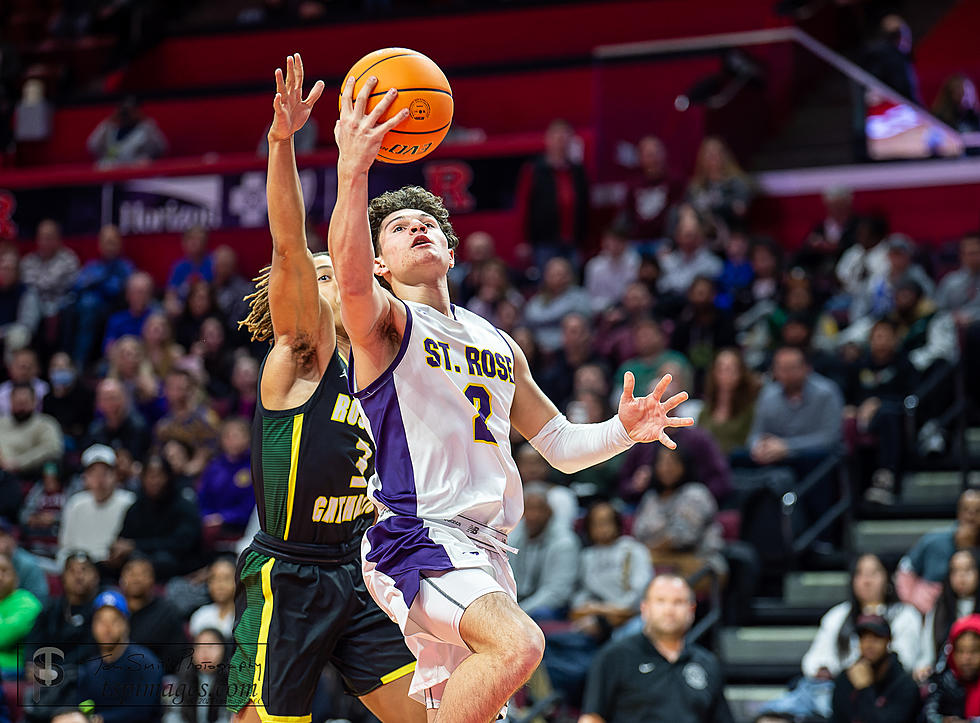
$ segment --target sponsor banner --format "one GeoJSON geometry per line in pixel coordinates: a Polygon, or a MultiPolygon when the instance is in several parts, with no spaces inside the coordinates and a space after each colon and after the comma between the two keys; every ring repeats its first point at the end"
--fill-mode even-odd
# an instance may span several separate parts
{"type": "MultiPolygon", "coordinates": [[[[184,232],[195,225],[213,229],[259,228],[267,225],[266,174],[264,169],[233,173],[204,173],[179,176],[151,177],[67,187],[45,187],[5,190],[0,180],[0,238],[30,238],[40,219],[54,218],[61,223],[66,236],[93,236],[103,224],[115,223],[126,236],[184,232]]],[[[377,164],[370,173],[371,196],[409,184],[422,185],[443,198],[452,214],[514,209],[514,192],[521,167],[531,156],[522,153],[505,156],[467,159],[438,159],[402,165],[377,164]]],[[[333,165],[301,168],[300,175],[308,217],[316,224],[328,218],[336,199],[336,174],[333,165]]]]}

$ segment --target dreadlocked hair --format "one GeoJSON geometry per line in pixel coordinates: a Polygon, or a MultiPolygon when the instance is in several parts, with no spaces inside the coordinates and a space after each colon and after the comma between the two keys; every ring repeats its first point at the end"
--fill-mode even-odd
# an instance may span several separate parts
{"type": "Polygon", "coordinates": [[[400,189],[386,192],[371,200],[368,207],[369,223],[375,254],[380,254],[380,229],[382,221],[393,212],[405,209],[416,209],[428,214],[435,218],[447,239],[449,248],[453,249],[458,245],[459,241],[449,220],[449,213],[443,204],[442,198],[418,186],[406,186],[400,189]]]}
{"type": "MultiPolygon", "coordinates": [[[[250,306],[250,311],[246,318],[238,322],[238,328],[244,327],[250,332],[252,341],[273,341],[274,333],[269,302],[268,287],[272,268],[271,264],[264,267],[253,280],[255,284],[255,291],[242,299],[250,306]]],[[[329,256],[328,251],[313,253],[314,258],[320,256],[329,256]]]]}

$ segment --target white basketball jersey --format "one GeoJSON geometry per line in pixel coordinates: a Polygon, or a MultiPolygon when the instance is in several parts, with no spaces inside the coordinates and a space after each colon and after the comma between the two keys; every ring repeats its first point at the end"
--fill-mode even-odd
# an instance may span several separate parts
{"type": "Polygon", "coordinates": [[[404,302],[407,315],[405,331],[399,351],[387,370],[365,389],[358,389],[352,366],[349,377],[352,393],[358,398],[377,446],[376,475],[370,482],[368,495],[379,505],[399,515],[446,520],[460,515],[507,533],[516,525],[523,513],[523,499],[519,475],[510,450],[510,411],[515,389],[513,352],[499,331],[482,317],[453,305],[450,317],[424,304],[404,302]]]}

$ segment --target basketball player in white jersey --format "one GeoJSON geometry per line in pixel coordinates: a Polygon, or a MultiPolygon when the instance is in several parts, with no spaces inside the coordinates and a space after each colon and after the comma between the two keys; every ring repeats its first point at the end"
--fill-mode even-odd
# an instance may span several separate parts
{"type": "Polygon", "coordinates": [[[450,303],[447,280],[457,242],[441,200],[421,188],[409,187],[368,200],[368,173],[386,131],[406,117],[406,110],[384,125],[378,122],[397,94],[391,90],[371,113],[366,113],[366,99],[377,84],[372,78],[355,101],[352,78],[345,85],[335,136],[339,148],[337,200],[327,237],[341,300],[342,319],[352,342],[353,365],[348,384],[360,402],[377,444],[376,477],[368,493],[378,506],[379,520],[365,535],[362,547],[365,583],[379,605],[397,622],[418,662],[409,693],[427,704],[429,721],[486,723],[504,713],[508,699],[527,681],[540,661],[545,643],[539,627],[517,606],[515,584],[506,556],[506,538],[524,512],[520,479],[510,451],[509,431],[512,424],[554,467],[570,473],[605,460],[639,442],[656,441],[674,447],[664,429],[694,424],[691,418],[668,418],[667,413],[687,398],[685,393],[659,401],[670,379],[666,376],[649,397],[633,398],[634,378],[627,372],[618,415],[601,424],[571,425],[533,381],[526,358],[516,343],[484,319],[450,303]],[[391,293],[376,282],[379,277],[390,285],[391,293]]]}

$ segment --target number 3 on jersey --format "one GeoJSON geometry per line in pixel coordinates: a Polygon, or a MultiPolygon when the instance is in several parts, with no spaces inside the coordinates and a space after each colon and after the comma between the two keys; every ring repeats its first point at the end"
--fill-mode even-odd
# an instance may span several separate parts
{"type": "Polygon", "coordinates": [[[492,415],[491,397],[489,391],[486,387],[480,384],[471,383],[464,388],[464,395],[473,404],[477,412],[473,418],[473,434],[475,442],[491,444],[496,446],[497,442],[488,428],[486,420],[492,415]]]}

